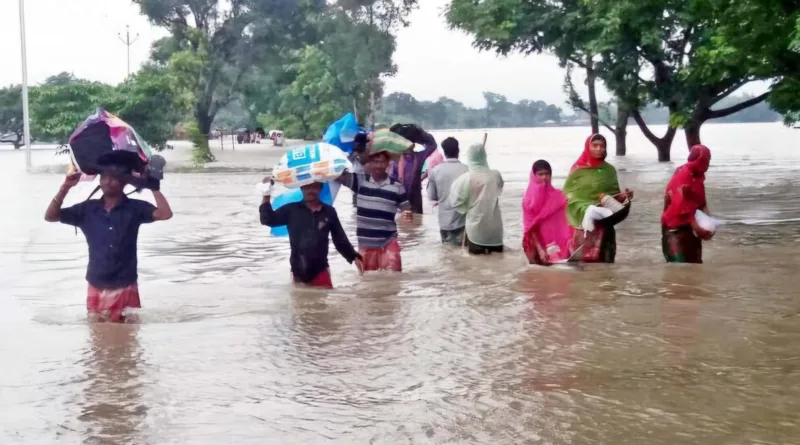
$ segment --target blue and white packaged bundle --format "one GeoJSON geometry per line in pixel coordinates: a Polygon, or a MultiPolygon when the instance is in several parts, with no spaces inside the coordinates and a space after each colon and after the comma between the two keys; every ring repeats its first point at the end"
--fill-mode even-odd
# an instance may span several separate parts
{"type": "Polygon", "coordinates": [[[279,161],[273,170],[273,177],[275,182],[289,189],[295,189],[316,182],[323,183],[335,180],[347,169],[352,169],[352,165],[345,152],[333,145],[325,143],[318,143],[289,150],[279,161]]]}
{"type": "MultiPolygon", "coordinates": [[[[352,170],[352,165],[343,151],[335,146],[323,142],[289,150],[281,159],[273,170],[273,179],[276,184],[283,185],[286,189],[272,200],[273,209],[277,209],[286,204],[303,201],[303,195],[300,187],[316,182],[324,183],[319,197],[324,204],[333,205],[341,185],[335,181],[346,170],[352,170]]],[[[272,236],[285,237],[289,235],[286,226],[270,228],[272,236]]]]}

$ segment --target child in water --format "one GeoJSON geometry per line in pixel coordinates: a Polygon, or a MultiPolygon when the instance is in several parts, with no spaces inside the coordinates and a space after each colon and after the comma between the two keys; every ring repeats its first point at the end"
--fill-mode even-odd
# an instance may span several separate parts
{"type": "Polygon", "coordinates": [[[359,272],[363,272],[362,259],[349,241],[342,227],[336,211],[333,207],[322,202],[319,197],[323,184],[314,183],[302,187],[303,201],[287,204],[274,211],[270,201],[271,189],[274,183],[270,176],[263,178],[261,187],[263,199],[259,209],[261,224],[271,227],[287,226],[291,249],[290,262],[292,275],[295,283],[299,282],[310,286],[329,289],[333,287],[328,263],[329,235],[339,253],[351,264],[355,262],[359,272]]]}

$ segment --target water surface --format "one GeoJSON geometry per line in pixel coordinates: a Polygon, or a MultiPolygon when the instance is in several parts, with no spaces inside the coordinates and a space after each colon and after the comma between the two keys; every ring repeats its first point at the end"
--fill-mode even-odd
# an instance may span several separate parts
{"type": "MultiPolygon", "coordinates": [[[[34,152],[38,174],[23,174],[21,153],[2,151],[0,273],[0,443],[260,444],[264,443],[487,444],[790,444],[800,438],[800,280],[796,255],[800,242],[800,193],[797,186],[800,133],[775,125],[707,125],[702,136],[714,153],[707,183],[711,211],[730,222],[706,248],[704,266],[663,265],[658,222],[664,185],[677,164],[657,164],[654,150],[638,132],[631,135],[628,158],[609,160],[618,168],[622,185],[638,192],[631,217],[619,228],[618,264],[572,269],[528,267],[522,253],[520,205],[531,163],[541,157],[553,163],[558,185],[582,148],[586,130],[572,128],[493,130],[489,136],[489,161],[506,179],[503,207],[508,253],[475,259],[439,245],[436,219],[429,206],[423,219],[400,227],[405,273],[360,276],[339,257],[331,257],[335,291],[301,290],[290,286],[287,240],[269,237],[257,220],[256,172],[172,173],[162,187],[176,212],[174,220],[142,227],[139,244],[142,325],[88,325],[85,320],[86,241],[70,227],[45,223],[41,216],[62,179],[51,152],[34,152]]],[[[346,229],[354,241],[354,215],[346,192],[336,204],[346,229]]],[[[464,147],[481,139],[482,132],[437,132],[436,137],[457,136],[464,147]]],[[[86,198],[92,187],[84,183],[69,195],[68,204],[86,198]]],[[[680,140],[673,150],[675,160],[686,156],[680,140]]],[[[264,147],[264,165],[276,156],[264,147]]]]}

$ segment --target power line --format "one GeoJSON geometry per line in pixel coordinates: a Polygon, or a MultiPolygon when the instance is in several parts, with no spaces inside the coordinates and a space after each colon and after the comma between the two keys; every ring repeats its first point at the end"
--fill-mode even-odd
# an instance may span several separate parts
{"type": "Polygon", "coordinates": [[[118,33],[118,37],[122,43],[126,45],[127,49],[127,77],[130,77],[131,70],[130,67],[130,47],[137,41],[139,37],[138,32],[134,37],[132,41],[131,39],[129,25],[126,25],[126,30],[125,37],[118,33]]]}

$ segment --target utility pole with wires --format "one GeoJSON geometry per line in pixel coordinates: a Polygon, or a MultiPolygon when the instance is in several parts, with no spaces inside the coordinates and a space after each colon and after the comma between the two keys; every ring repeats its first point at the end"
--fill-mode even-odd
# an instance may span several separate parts
{"type": "Polygon", "coordinates": [[[118,33],[119,38],[122,43],[126,45],[127,49],[127,75],[126,79],[130,77],[131,70],[130,67],[130,49],[133,44],[137,41],[139,37],[138,33],[133,37],[133,41],[131,38],[129,25],[126,25],[126,31],[124,39],[122,35],[118,33]]]}

